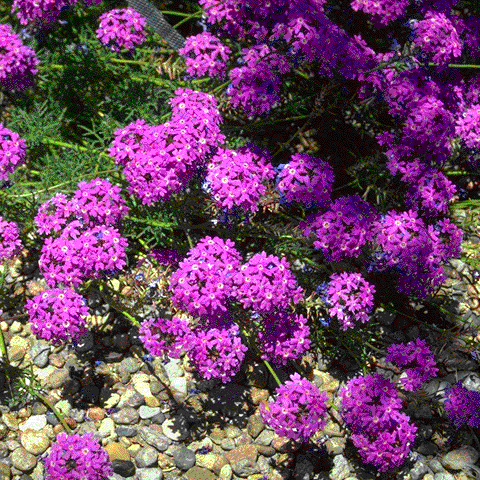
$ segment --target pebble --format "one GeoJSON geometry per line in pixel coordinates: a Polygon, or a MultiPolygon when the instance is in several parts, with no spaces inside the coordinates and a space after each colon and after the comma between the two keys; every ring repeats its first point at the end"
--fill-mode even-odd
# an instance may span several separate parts
{"type": "Polygon", "coordinates": [[[145,403],[145,397],[133,388],[128,388],[122,396],[118,404],[118,408],[122,408],[126,407],[137,408],[145,403]]]}
{"type": "Polygon", "coordinates": [[[351,469],[347,459],[342,455],[336,455],[333,459],[333,463],[334,465],[330,472],[329,476],[331,480],[344,480],[350,475],[351,469]]]}
{"type": "Polygon", "coordinates": [[[47,450],[50,445],[50,440],[42,431],[27,429],[21,435],[20,440],[22,445],[26,451],[34,455],[41,455],[47,450]]]}
{"type": "Polygon", "coordinates": [[[254,474],[260,472],[260,469],[257,463],[248,458],[243,458],[231,464],[232,469],[235,474],[239,476],[244,478],[254,474]]]}
{"type": "Polygon", "coordinates": [[[233,475],[233,472],[231,467],[228,463],[228,465],[224,465],[221,469],[218,478],[218,480],[231,480],[233,475]]]}
{"type": "Polygon", "coordinates": [[[161,412],[159,407],[150,407],[145,405],[141,405],[138,411],[141,419],[148,419],[153,417],[161,412]]]}
{"type": "Polygon", "coordinates": [[[3,462],[0,462],[0,479],[3,480],[10,480],[11,476],[11,470],[9,465],[3,462]]]}
{"type": "Polygon", "coordinates": [[[137,372],[142,367],[142,363],[139,359],[132,357],[127,357],[123,359],[122,359],[117,368],[118,374],[120,375],[124,373],[127,373],[132,374],[137,372]]]}
{"type": "Polygon", "coordinates": [[[131,459],[130,454],[125,446],[118,442],[109,442],[105,447],[111,461],[115,460],[119,460],[130,461],[131,459]]]}
{"type": "Polygon", "coordinates": [[[171,382],[178,377],[180,377],[184,376],[185,372],[179,363],[181,359],[171,359],[168,363],[164,365],[164,369],[167,376],[170,381],[171,382]]]}
{"type": "Polygon", "coordinates": [[[115,428],[115,424],[113,420],[110,418],[107,418],[103,419],[98,429],[98,433],[102,439],[103,438],[107,439],[110,438],[115,438],[116,436],[115,428]]]}
{"type": "Polygon", "coordinates": [[[162,424],[162,430],[164,435],[170,439],[176,441],[182,441],[186,439],[189,435],[189,431],[188,426],[183,416],[174,416],[166,420],[162,424]]]}
{"type": "Polygon", "coordinates": [[[137,435],[137,431],[135,428],[131,428],[123,426],[120,426],[115,429],[115,433],[116,433],[118,437],[125,437],[129,438],[134,436],[137,435]]]}
{"type": "Polygon", "coordinates": [[[123,477],[132,477],[135,473],[135,466],[132,461],[118,460],[113,460],[112,463],[113,471],[123,477]]]}
{"type": "Polygon", "coordinates": [[[213,471],[214,467],[215,464],[218,458],[218,454],[211,452],[205,454],[201,454],[197,453],[196,458],[196,464],[201,467],[206,468],[213,471]]]}
{"type": "Polygon", "coordinates": [[[130,407],[126,407],[116,412],[111,414],[110,417],[115,423],[125,425],[132,425],[138,422],[139,418],[138,411],[134,408],[130,407]]]}
{"type": "Polygon", "coordinates": [[[105,417],[106,416],[106,412],[103,408],[99,407],[90,407],[87,411],[86,416],[91,420],[96,422],[97,421],[102,421],[105,417]]]}
{"type": "Polygon", "coordinates": [[[162,452],[166,450],[171,443],[169,439],[163,435],[158,431],[148,427],[144,427],[139,429],[140,436],[144,441],[158,450],[162,452]]]}
{"type": "Polygon", "coordinates": [[[409,476],[409,480],[419,480],[424,477],[427,473],[428,471],[428,467],[424,459],[419,459],[421,460],[416,461],[412,468],[410,469],[409,476]]]}
{"type": "Polygon", "coordinates": [[[23,447],[19,447],[14,450],[11,455],[12,465],[17,469],[23,472],[31,471],[37,464],[37,460],[36,456],[30,453],[23,447]]]}
{"type": "Polygon", "coordinates": [[[163,473],[161,469],[157,468],[143,468],[137,470],[137,476],[138,480],[163,480],[163,473]]]}
{"type": "Polygon", "coordinates": [[[233,450],[236,446],[234,439],[229,438],[225,438],[227,439],[222,440],[221,445],[222,449],[228,451],[233,450]]]}
{"type": "Polygon", "coordinates": [[[216,480],[216,477],[214,473],[209,470],[196,466],[195,466],[188,470],[184,476],[187,480],[216,480]]]}
{"type": "Polygon", "coordinates": [[[247,427],[247,431],[252,438],[254,438],[258,437],[260,433],[264,430],[265,426],[260,415],[251,415],[248,420],[247,427]]]}
{"type": "Polygon", "coordinates": [[[157,464],[158,458],[158,453],[156,449],[150,446],[145,447],[138,451],[137,455],[135,456],[135,460],[136,466],[140,468],[151,467],[157,464]]]}
{"type": "Polygon", "coordinates": [[[65,368],[61,368],[59,369],[55,369],[45,380],[45,387],[52,389],[56,389],[62,387],[70,378],[68,370],[65,368]]]}
{"type": "Polygon", "coordinates": [[[180,469],[184,471],[188,470],[195,465],[196,457],[195,452],[194,452],[188,448],[182,447],[174,451],[173,456],[175,461],[175,465],[180,469]]]}
{"type": "Polygon", "coordinates": [[[30,349],[32,360],[34,365],[40,368],[43,368],[47,366],[49,362],[49,357],[51,346],[47,344],[42,341],[38,341],[31,347],[31,351],[30,349]]]}
{"type": "Polygon", "coordinates": [[[448,472],[439,472],[434,475],[435,480],[455,480],[455,477],[451,474],[448,472]]]}
{"type": "Polygon", "coordinates": [[[472,446],[466,446],[459,449],[448,452],[441,460],[441,462],[444,466],[453,470],[460,470],[465,468],[476,463],[479,457],[478,453],[472,446]]]}
{"type": "Polygon", "coordinates": [[[24,431],[28,429],[36,430],[40,430],[44,428],[47,424],[47,419],[46,415],[33,415],[27,419],[27,421],[20,425],[19,428],[20,431],[24,431]]]}

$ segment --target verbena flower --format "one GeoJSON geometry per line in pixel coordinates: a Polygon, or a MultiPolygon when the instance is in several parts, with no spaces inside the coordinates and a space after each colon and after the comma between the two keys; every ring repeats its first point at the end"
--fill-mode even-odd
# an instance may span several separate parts
{"type": "Polygon", "coordinates": [[[82,434],[74,434],[69,436],[64,433],[59,434],[52,446],[49,454],[44,460],[45,471],[47,480],[107,480],[113,473],[113,468],[107,452],[95,438],[93,433],[90,432],[82,434]]]}
{"type": "Polygon", "coordinates": [[[42,234],[52,235],[58,232],[65,226],[72,221],[69,200],[65,194],[59,193],[53,197],[46,201],[40,206],[34,219],[38,232],[42,234]]]}
{"type": "Polygon", "coordinates": [[[14,0],[12,6],[12,13],[16,13],[17,17],[22,25],[26,25],[32,22],[39,22],[43,24],[47,24],[55,21],[63,10],[74,4],[78,0],[14,0]]]}
{"type": "MultiPolygon", "coordinates": [[[[18,35],[14,32],[9,24],[0,24],[0,84],[4,89],[22,91],[27,89],[33,86],[33,82],[32,77],[38,73],[37,66],[39,62],[33,49],[24,45],[18,35]]],[[[20,149],[16,151],[19,153],[20,149]]]]}
{"type": "Polygon", "coordinates": [[[454,386],[447,390],[444,396],[445,398],[444,408],[449,418],[457,429],[464,425],[468,425],[469,427],[476,428],[480,426],[480,392],[469,390],[457,382],[454,386]]]}
{"type": "Polygon", "coordinates": [[[208,32],[203,33],[187,37],[184,46],[179,50],[179,54],[186,56],[186,71],[190,76],[199,77],[203,76],[216,77],[214,76],[224,77],[226,72],[226,64],[232,51],[226,46],[216,37],[212,34],[208,32]]]}
{"type": "Polygon", "coordinates": [[[89,310],[83,297],[71,289],[54,288],[47,290],[26,301],[25,307],[28,313],[31,325],[32,333],[38,337],[51,342],[56,345],[81,339],[86,334],[86,322],[85,317],[89,314],[89,310]]]}
{"type": "Polygon", "coordinates": [[[15,222],[9,222],[0,217],[0,262],[6,259],[10,259],[14,257],[19,254],[22,247],[22,243],[19,236],[20,230],[18,226],[15,222]]]}
{"type": "Polygon", "coordinates": [[[333,169],[331,165],[321,160],[305,154],[295,154],[291,156],[291,161],[285,165],[278,175],[277,180],[277,188],[284,197],[286,202],[298,201],[307,207],[318,206],[316,207],[325,206],[330,199],[330,195],[334,178],[333,169]]]}
{"type": "Polygon", "coordinates": [[[438,263],[445,263],[453,257],[459,257],[461,254],[461,245],[463,238],[463,231],[458,227],[449,219],[445,218],[438,221],[436,224],[428,226],[428,233],[432,242],[433,250],[433,254],[438,263]]]}
{"type": "Polygon", "coordinates": [[[189,360],[202,378],[207,379],[219,378],[224,383],[228,383],[239,371],[248,348],[243,344],[239,335],[239,327],[235,324],[225,328],[211,328],[207,329],[197,328],[192,335],[188,336],[187,348],[189,360]]]}
{"type": "Polygon", "coordinates": [[[349,257],[358,257],[362,251],[362,247],[373,240],[374,236],[372,229],[372,222],[378,218],[377,210],[358,196],[347,195],[334,201],[326,212],[318,213],[311,216],[300,225],[305,236],[313,234],[314,239],[313,244],[315,248],[321,250],[329,262],[336,262],[349,257]]]}
{"type": "Polygon", "coordinates": [[[5,127],[0,122],[0,180],[8,180],[9,174],[14,172],[17,168],[19,166],[25,163],[26,155],[26,141],[20,137],[17,133],[5,127]]]}
{"type": "Polygon", "coordinates": [[[320,392],[317,386],[306,379],[295,373],[283,384],[278,387],[275,391],[275,397],[274,401],[267,404],[260,404],[260,413],[264,422],[276,432],[280,436],[285,436],[291,439],[305,442],[309,440],[314,433],[324,427],[327,410],[327,404],[328,396],[326,392],[320,392]]]}
{"type": "Polygon", "coordinates": [[[329,306],[328,312],[331,317],[335,317],[339,323],[341,329],[346,330],[354,327],[357,322],[366,323],[369,319],[369,315],[374,307],[374,299],[375,287],[367,281],[360,273],[354,272],[344,272],[331,275],[327,291],[327,302],[329,306]]]}
{"type": "Polygon", "coordinates": [[[146,350],[152,355],[160,357],[167,356],[173,358],[179,358],[182,351],[186,350],[188,335],[192,334],[188,321],[177,317],[172,317],[171,319],[161,318],[150,318],[143,321],[139,329],[139,337],[146,350]]]}
{"type": "Polygon", "coordinates": [[[404,374],[400,378],[400,382],[406,391],[413,391],[418,389],[428,380],[436,375],[438,370],[434,356],[424,340],[417,339],[406,344],[393,344],[389,346],[385,360],[404,370],[404,374]]]}
{"type": "Polygon", "coordinates": [[[456,120],[455,129],[455,133],[464,142],[467,147],[474,149],[480,149],[480,104],[474,104],[461,113],[456,120]]]}
{"type": "Polygon", "coordinates": [[[111,51],[118,52],[123,48],[131,50],[145,41],[146,35],[146,20],[142,15],[132,8],[126,8],[122,9],[113,9],[102,14],[99,18],[99,27],[96,32],[97,37],[101,43],[109,47],[111,51]]]}
{"type": "Polygon", "coordinates": [[[384,0],[380,1],[370,0],[351,0],[351,8],[356,11],[362,11],[371,16],[372,21],[378,26],[384,26],[396,20],[405,14],[407,8],[410,2],[409,0],[384,0]]]}
{"type": "Polygon", "coordinates": [[[461,55],[462,49],[462,43],[453,23],[445,14],[440,12],[428,11],[425,15],[425,19],[417,22],[414,27],[414,32],[415,36],[414,43],[422,49],[426,53],[432,56],[433,61],[444,64],[461,55]]]}
{"type": "Polygon", "coordinates": [[[233,276],[234,290],[234,296],[245,308],[249,308],[259,313],[269,313],[275,310],[286,310],[291,301],[296,304],[303,299],[303,290],[297,283],[295,276],[290,270],[290,265],[285,257],[280,258],[273,255],[269,255],[265,252],[259,252],[249,259],[233,276]]]}
{"type": "Polygon", "coordinates": [[[186,258],[179,264],[179,268],[170,276],[169,287],[172,293],[171,300],[174,305],[196,316],[210,316],[219,314],[227,311],[229,298],[233,295],[233,275],[240,265],[241,259],[240,253],[235,249],[235,244],[230,240],[225,240],[208,236],[198,242],[196,246],[189,251],[186,258]]]}
{"type": "Polygon", "coordinates": [[[266,192],[265,182],[274,178],[274,171],[269,161],[268,154],[250,145],[237,150],[225,149],[219,149],[213,157],[207,167],[207,174],[205,178],[210,193],[221,208],[231,209],[238,207],[247,212],[256,212],[261,198],[266,192]]]}
{"type": "Polygon", "coordinates": [[[310,347],[311,343],[309,338],[310,332],[307,319],[302,315],[290,313],[282,311],[276,311],[270,314],[263,315],[261,325],[257,335],[262,354],[260,358],[278,364],[287,365],[289,361],[297,359],[306,353],[310,347]]]}

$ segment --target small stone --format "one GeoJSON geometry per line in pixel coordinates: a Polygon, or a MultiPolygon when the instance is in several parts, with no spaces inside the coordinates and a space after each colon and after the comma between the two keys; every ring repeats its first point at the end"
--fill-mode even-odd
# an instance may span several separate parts
{"type": "Polygon", "coordinates": [[[133,388],[128,388],[122,396],[118,404],[119,408],[129,407],[133,408],[137,408],[144,404],[145,400],[144,396],[137,391],[133,388]]]}
{"type": "Polygon", "coordinates": [[[139,407],[139,414],[141,419],[148,419],[153,417],[159,413],[161,413],[160,408],[158,407],[151,407],[143,405],[139,407]]]}
{"type": "Polygon", "coordinates": [[[140,468],[151,467],[157,464],[158,458],[158,453],[156,449],[150,446],[142,448],[135,457],[135,461],[136,465],[140,468]]]}
{"type": "Polygon", "coordinates": [[[179,377],[183,377],[185,373],[182,367],[180,366],[178,361],[174,361],[174,359],[173,359],[164,365],[164,369],[170,382],[179,377]]]}
{"type": "Polygon", "coordinates": [[[10,480],[11,476],[11,470],[9,465],[3,462],[0,462],[0,480],[10,480]]]}
{"type": "Polygon", "coordinates": [[[290,453],[294,452],[299,449],[299,444],[292,440],[287,437],[278,437],[278,436],[273,438],[271,442],[271,446],[278,452],[283,453],[290,453]]]}
{"type": "Polygon", "coordinates": [[[231,464],[232,469],[235,474],[239,476],[244,478],[254,474],[260,472],[259,466],[249,458],[245,458],[231,464]]]}
{"type": "Polygon", "coordinates": [[[123,373],[127,373],[132,374],[137,372],[142,367],[142,363],[139,359],[132,357],[127,357],[123,359],[122,359],[117,368],[120,376],[123,373]]]}
{"type": "Polygon", "coordinates": [[[429,465],[431,469],[434,473],[444,472],[445,471],[440,461],[436,458],[435,458],[431,460],[430,459],[429,465]]]}
{"type": "Polygon", "coordinates": [[[346,444],[346,439],[341,437],[332,437],[325,443],[325,447],[328,453],[332,455],[337,455],[341,453],[345,450],[346,444]]]}
{"type": "Polygon", "coordinates": [[[14,450],[11,455],[12,465],[17,469],[23,472],[31,471],[37,464],[37,460],[36,456],[26,451],[25,447],[19,447],[14,450]]]}
{"type": "Polygon", "coordinates": [[[333,467],[330,472],[329,477],[332,480],[345,480],[350,475],[351,469],[347,459],[342,455],[336,455],[333,460],[333,467]]]}
{"type": "Polygon", "coordinates": [[[19,366],[22,361],[25,355],[26,351],[26,349],[20,346],[16,345],[12,346],[9,346],[7,350],[9,360],[12,366],[19,366]]]}
{"type": "Polygon", "coordinates": [[[256,387],[251,387],[250,389],[249,396],[250,394],[250,399],[253,405],[258,405],[263,402],[267,402],[270,394],[268,390],[267,389],[263,389],[256,387]]]}
{"type": "Polygon", "coordinates": [[[147,397],[151,397],[152,396],[152,392],[151,392],[149,383],[145,382],[138,382],[133,385],[134,389],[145,398],[147,397]]]}
{"type": "Polygon", "coordinates": [[[103,438],[115,438],[116,436],[115,429],[115,425],[114,421],[110,418],[106,418],[102,420],[102,421],[99,428],[98,427],[98,432],[102,439],[103,438]]]}
{"type": "Polygon", "coordinates": [[[111,414],[110,417],[115,423],[123,425],[130,425],[135,424],[139,421],[139,416],[138,411],[131,407],[126,407],[116,412],[111,414]]]}
{"type": "Polygon", "coordinates": [[[175,463],[172,457],[169,456],[163,453],[159,453],[161,454],[158,454],[158,464],[161,469],[167,471],[173,470],[175,467],[175,463]]]}
{"type": "Polygon", "coordinates": [[[24,431],[28,429],[36,430],[40,430],[44,428],[47,424],[47,419],[46,415],[33,415],[27,419],[27,421],[20,425],[19,428],[20,431],[24,431]]]}
{"type": "Polygon", "coordinates": [[[224,428],[225,436],[228,438],[234,439],[238,437],[242,434],[242,430],[238,427],[234,425],[229,424],[224,428]]]}
{"type": "Polygon", "coordinates": [[[214,467],[219,455],[215,453],[211,452],[205,454],[201,454],[197,453],[196,458],[196,464],[200,467],[206,468],[213,471],[214,467]]]}
{"type": "Polygon", "coordinates": [[[163,471],[158,468],[143,468],[137,470],[137,476],[138,480],[163,480],[163,471]]]}
{"type": "Polygon", "coordinates": [[[133,463],[134,462],[122,460],[113,460],[112,463],[113,471],[123,477],[132,477],[135,473],[135,467],[133,463]]]}
{"type": "Polygon", "coordinates": [[[412,468],[410,469],[409,476],[409,480],[418,480],[422,479],[426,475],[428,471],[428,467],[424,460],[420,459],[421,460],[416,461],[412,468]]]}
{"type": "Polygon", "coordinates": [[[34,455],[41,455],[47,450],[50,445],[50,440],[42,431],[27,429],[22,434],[20,440],[22,445],[26,451],[34,455]]]}
{"type": "Polygon", "coordinates": [[[255,440],[256,445],[262,445],[266,446],[271,444],[272,441],[276,434],[271,430],[267,429],[264,429],[258,436],[255,440]]]}
{"type": "Polygon", "coordinates": [[[91,420],[95,422],[100,421],[104,419],[106,415],[106,410],[100,407],[90,407],[87,411],[87,417],[91,420]]]}
{"type": "Polygon", "coordinates": [[[137,431],[135,428],[131,428],[123,426],[120,426],[115,429],[115,431],[118,437],[125,437],[129,438],[134,436],[137,435],[137,431]]]}
{"type": "Polygon", "coordinates": [[[218,478],[218,480],[231,480],[233,475],[233,472],[231,467],[228,463],[228,465],[224,465],[221,469],[218,478]]]}
{"type": "Polygon", "coordinates": [[[187,480],[216,480],[215,474],[212,472],[206,469],[196,466],[195,466],[190,469],[184,475],[187,480]]]}
{"type": "Polygon", "coordinates": [[[253,438],[255,438],[264,430],[265,426],[262,419],[259,415],[253,415],[249,417],[247,427],[247,431],[249,435],[253,438]]]}
{"type": "Polygon", "coordinates": [[[139,431],[141,437],[144,441],[158,450],[162,452],[166,450],[170,444],[170,440],[158,431],[148,427],[142,427],[139,431]]]}
{"type": "Polygon", "coordinates": [[[162,430],[164,435],[172,440],[177,441],[182,441],[186,439],[189,435],[189,431],[188,426],[183,416],[175,416],[166,420],[162,424],[162,430]]]}
{"type": "Polygon", "coordinates": [[[472,446],[466,446],[459,449],[448,452],[441,460],[441,462],[444,466],[453,470],[460,470],[465,468],[476,463],[479,457],[478,453],[472,446]]]}
{"type": "Polygon", "coordinates": [[[232,465],[240,460],[247,459],[251,460],[252,464],[256,462],[258,455],[258,451],[256,445],[251,444],[249,445],[242,445],[224,454],[228,460],[232,465]]]}
{"type": "Polygon", "coordinates": [[[455,480],[455,477],[451,474],[448,472],[439,472],[434,475],[435,480],[455,480]]]}
{"type": "Polygon", "coordinates": [[[50,345],[43,343],[34,343],[31,349],[31,353],[33,364],[39,368],[43,368],[47,366],[49,361],[50,345]]]}
{"type": "Polygon", "coordinates": [[[233,450],[236,446],[234,439],[228,438],[224,438],[226,439],[222,440],[221,445],[222,449],[228,451],[233,450]]]}
{"type": "Polygon", "coordinates": [[[257,446],[258,452],[259,454],[264,456],[265,457],[272,457],[276,452],[274,448],[270,446],[260,445],[257,446]]]}
{"type": "Polygon", "coordinates": [[[62,369],[57,369],[50,374],[45,380],[45,386],[51,389],[56,389],[62,387],[70,378],[68,370],[64,368],[60,368],[62,369]]]}
{"type": "Polygon", "coordinates": [[[11,325],[10,327],[10,331],[14,334],[20,333],[22,330],[22,325],[19,321],[15,320],[11,325]]]}
{"type": "Polygon", "coordinates": [[[184,471],[188,470],[195,465],[196,457],[195,452],[194,452],[188,448],[182,447],[174,451],[173,456],[176,466],[180,469],[184,471]]]}
{"type": "Polygon", "coordinates": [[[125,446],[118,442],[109,442],[105,447],[105,449],[109,455],[110,461],[117,460],[131,461],[130,454],[125,446]]]}
{"type": "Polygon", "coordinates": [[[59,368],[63,367],[65,364],[65,360],[62,356],[58,354],[53,353],[49,355],[49,363],[54,366],[54,367],[59,368]]]}
{"type": "Polygon", "coordinates": [[[175,393],[186,396],[187,394],[187,384],[186,377],[177,377],[173,379],[172,378],[170,385],[171,390],[175,395],[175,393]]]}
{"type": "Polygon", "coordinates": [[[9,413],[3,413],[2,415],[2,419],[5,425],[11,430],[15,431],[19,429],[18,421],[16,417],[13,414],[9,413]]]}
{"type": "Polygon", "coordinates": [[[211,430],[211,431],[209,436],[212,441],[217,444],[221,444],[222,441],[225,437],[225,432],[220,428],[216,426],[211,430]]]}
{"type": "Polygon", "coordinates": [[[2,440],[8,435],[9,431],[8,427],[3,423],[0,423],[0,440],[2,440]]]}
{"type": "Polygon", "coordinates": [[[335,393],[338,390],[339,386],[339,380],[338,380],[329,374],[330,373],[319,371],[321,370],[317,370],[316,369],[315,374],[321,377],[323,382],[322,385],[322,389],[323,391],[335,393]]]}
{"type": "Polygon", "coordinates": [[[116,406],[120,400],[120,395],[117,393],[108,394],[108,398],[105,399],[104,400],[102,396],[103,390],[100,395],[100,400],[103,400],[103,405],[105,409],[107,409],[112,408],[116,406]]]}

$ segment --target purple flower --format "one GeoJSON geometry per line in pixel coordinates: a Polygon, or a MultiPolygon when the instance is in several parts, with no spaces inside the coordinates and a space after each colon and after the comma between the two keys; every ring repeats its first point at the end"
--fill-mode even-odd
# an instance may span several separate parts
{"type": "Polygon", "coordinates": [[[186,349],[186,345],[188,340],[188,336],[192,334],[188,321],[177,317],[170,318],[172,319],[160,318],[151,318],[143,321],[139,330],[139,337],[147,351],[151,354],[158,357],[167,356],[173,358],[179,358],[182,351],[186,349]]]}
{"type": "Polygon", "coordinates": [[[188,37],[185,42],[184,46],[179,50],[179,54],[186,56],[187,73],[191,76],[198,77],[204,76],[213,77],[217,76],[224,77],[226,72],[226,64],[232,51],[226,46],[216,37],[208,31],[200,34],[188,37]]]}
{"type": "Polygon", "coordinates": [[[62,10],[77,2],[77,0],[14,0],[12,6],[12,13],[16,13],[17,17],[22,25],[26,25],[31,22],[40,22],[46,24],[53,22],[57,19],[62,10]]]}
{"type": "Polygon", "coordinates": [[[434,357],[430,349],[426,344],[425,340],[417,339],[406,344],[401,343],[392,345],[388,348],[385,360],[404,370],[404,374],[400,378],[400,382],[406,391],[413,391],[418,389],[428,380],[436,375],[438,371],[434,357]]]}
{"type": "MultiPolygon", "coordinates": [[[[0,180],[8,180],[9,176],[9,173],[13,173],[17,167],[25,163],[26,155],[26,141],[20,137],[17,133],[5,127],[0,122],[0,180]]],[[[1,77],[1,68],[0,70],[0,79],[1,77]]],[[[0,46],[0,52],[1,50],[1,44],[0,46]]]]}
{"type": "Polygon", "coordinates": [[[285,310],[292,301],[295,305],[303,299],[303,290],[297,283],[295,276],[290,270],[290,265],[285,257],[281,258],[273,255],[267,255],[265,251],[256,254],[245,263],[233,277],[233,282],[235,287],[233,295],[246,309],[250,308],[259,313],[270,313],[276,310],[285,310]]]}
{"type": "Polygon", "coordinates": [[[56,345],[80,339],[86,334],[86,324],[85,317],[89,314],[89,310],[83,297],[71,289],[63,289],[57,288],[44,291],[31,299],[27,300],[25,307],[28,313],[31,325],[32,333],[38,337],[50,341],[56,345]]]}
{"type": "Polygon", "coordinates": [[[121,48],[132,50],[138,45],[142,44],[145,40],[146,36],[146,20],[142,15],[132,8],[127,8],[123,9],[113,9],[102,14],[99,18],[100,23],[96,33],[97,37],[101,43],[109,47],[111,51],[120,52],[121,48]]]}
{"type": "Polygon", "coordinates": [[[284,195],[285,201],[289,202],[298,201],[308,208],[314,206],[320,207],[325,206],[330,199],[330,195],[334,178],[332,166],[324,161],[317,159],[305,154],[293,154],[290,162],[286,164],[279,174],[277,180],[277,189],[284,195]]]}
{"type": "Polygon", "coordinates": [[[212,328],[208,329],[198,328],[194,331],[194,334],[189,336],[186,347],[189,360],[196,369],[200,376],[206,379],[218,378],[224,383],[228,383],[239,371],[248,348],[242,344],[238,326],[234,324],[227,328],[212,328]]]}
{"type": "Polygon", "coordinates": [[[358,196],[347,195],[334,201],[326,212],[312,215],[300,226],[305,236],[313,234],[314,238],[313,244],[315,248],[321,250],[329,262],[337,262],[347,257],[358,257],[362,252],[362,247],[373,240],[374,234],[372,224],[378,217],[377,210],[358,196]]]}
{"type": "Polygon", "coordinates": [[[343,273],[331,275],[328,290],[327,302],[330,306],[328,312],[330,316],[335,317],[338,321],[342,330],[346,330],[354,327],[357,322],[366,323],[369,319],[369,315],[374,307],[374,299],[375,287],[366,281],[360,273],[354,272],[341,272],[343,273]]]}
{"type": "Polygon", "coordinates": [[[384,0],[380,1],[374,0],[351,0],[351,8],[356,11],[360,10],[371,16],[373,22],[378,26],[384,26],[404,15],[408,6],[409,6],[410,0],[384,0]]]}
{"type": "Polygon", "coordinates": [[[283,384],[278,387],[275,392],[276,395],[274,401],[266,405],[262,403],[260,406],[260,413],[264,422],[276,432],[280,436],[286,436],[291,439],[305,442],[309,440],[317,431],[325,426],[325,419],[327,411],[327,404],[328,396],[326,392],[320,392],[316,386],[306,379],[295,373],[283,384]]]}
{"type": "Polygon", "coordinates": [[[4,260],[12,258],[19,254],[22,247],[22,243],[19,237],[20,230],[18,226],[15,222],[9,222],[0,217],[0,262],[4,260]]]}
{"type": "Polygon", "coordinates": [[[469,390],[459,383],[457,383],[445,393],[445,401],[444,408],[449,418],[457,429],[466,424],[474,429],[480,426],[480,392],[469,390]]]}
{"type": "Polygon", "coordinates": [[[74,434],[70,436],[63,433],[57,436],[56,440],[53,444],[49,454],[44,460],[46,479],[51,480],[61,479],[66,480],[105,480],[113,474],[113,468],[107,452],[94,437],[93,433],[89,432],[84,434],[74,434]]]}
{"type": "Polygon", "coordinates": [[[467,147],[478,150],[480,147],[480,104],[474,104],[460,114],[457,118],[455,126],[455,133],[464,142],[467,147]]]}
{"type": "MultiPolygon", "coordinates": [[[[14,32],[9,24],[0,24],[0,85],[7,90],[12,90],[23,91],[33,86],[32,76],[38,73],[37,66],[39,62],[33,49],[24,45],[18,35],[14,32]]],[[[12,153],[21,156],[22,148],[24,149],[24,145],[20,141],[18,146],[12,145],[14,148],[12,153]]],[[[14,142],[19,139],[14,138],[14,142]]]]}
{"type": "Polygon", "coordinates": [[[454,25],[450,19],[443,13],[432,11],[428,11],[425,15],[425,19],[417,22],[414,27],[415,38],[414,43],[422,49],[426,53],[432,56],[434,62],[444,64],[461,55],[462,49],[462,44],[454,25]]]}
{"type": "Polygon", "coordinates": [[[269,161],[268,154],[257,149],[252,146],[246,146],[237,150],[225,149],[219,149],[213,157],[207,167],[207,174],[205,179],[208,185],[209,192],[220,207],[230,209],[238,207],[247,212],[256,212],[261,198],[266,192],[265,182],[274,178],[274,171],[269,161]]]}
{"type": "Polygon", "coordinates": [[[50,235],[57,233],[65,226],[72,221],[69,201],[66,195],[61,193],[59,193],[45,202],[40,206],[34,219],[38,229],[38,233],[50,235]]]}

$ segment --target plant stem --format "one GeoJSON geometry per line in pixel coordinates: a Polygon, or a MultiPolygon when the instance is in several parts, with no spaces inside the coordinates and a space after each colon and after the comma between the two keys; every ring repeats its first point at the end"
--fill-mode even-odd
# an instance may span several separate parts
{"type": "Polygon", "coordinates": [[[34,392],[35,396],[45,404],[55,415],[64,428],[66,432],[70,435],[73,433],[72,429],[69,427],[64,418],[62,413],[48,400],[45,396],[38,392],[34,392]]]}
{"type": "Polygon", "coordinates": [[[264,364],[279,386],[282,384],[277,375],[273,369],[271,365],[267,360],[263,360],[264,364]]]}
{"type": "Polygon", "coordinates": [[[3,332],[0,327],[0,351],[1,355],[6,363],[7,364],[9,364],[8,353],[7,351],[4,337],[3,332]]]}

